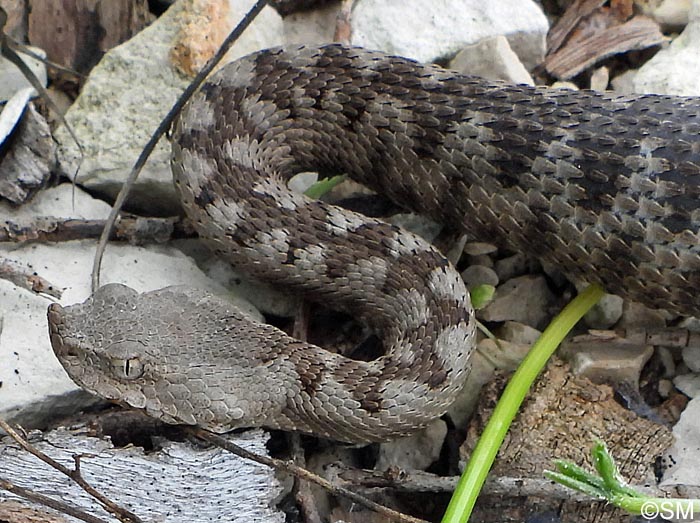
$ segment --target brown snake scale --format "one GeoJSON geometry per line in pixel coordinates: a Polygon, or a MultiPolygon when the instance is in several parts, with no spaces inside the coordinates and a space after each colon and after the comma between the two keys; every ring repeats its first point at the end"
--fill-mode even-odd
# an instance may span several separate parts
{"type": "Polygon", "coordinates": [[[471,235],[540,257],[573,278],[598,284],[626,298],[685,315],[700,315],[700,99],[653,95],[621,97],[588,91],[575,92],[496,83],[357,48],[330,46],[263,50],[228,65],[210,79],[182,112],[173,137],[173,173],[186,213],[216,252],[247,273],[358,317],[380,335],[387,353],[372,362],[356,361],[291,338],[275,328],[251,322],[220,298],[193,289],[172,288],[141,294],[119,285],[105,286],[83,304],[48,309],[54,351],[71,377],[88,391],[144,410],[169,422],[196,424],[221,432],[238,427],[263,426],[302,431],[349,442],[378,441],[411,432],[444,413],[463,384],[474,339],[474,321],[468,296],[458,273],[426,242],[393,226],[290,192],[285,183],[297,171],[344,172],[400,204],[471,235]]]}

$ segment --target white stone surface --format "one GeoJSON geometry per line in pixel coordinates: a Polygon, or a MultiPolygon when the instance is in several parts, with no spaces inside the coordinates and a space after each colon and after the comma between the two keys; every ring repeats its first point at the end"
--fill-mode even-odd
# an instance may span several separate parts
{"type": "Polygon", "coordinates": [[[504,35],[529,71],[541,62],[544,55],[548,21],[539,6],[532,0],[502,0],[496,1],[466,0],[358,0],[353,9],[352,16],[353,31],[352,43],[427,62],[449,59],[466,46],[492,36],[504,35]]]}
{"type": "Polygon", "coordinates": [[[394,440],[380,445],[377,462],[375,466],[375,470],[386,470],[393,466],[407,471],[414,470],[424,470],[439,458],[443,442],[447,433],[447,425],[443,420],[437,419],[424,429],[419,431],[412,435],[394,440]]]}
{"type": "MultiPolygon", "coordinates": [[[[180,0],[154,23],[123,44],[109,51],[92,71],[80,95],[66,116],[83,146],[85,154],[80,165],[79,182],[100,193],[112,197],[116,195],[144,146],[162,119],[191,80],[177,73],[170,60],[171,49],[180,30],[183,9],[188,2],[180,0]]],[[[130,197],[131,204],[160,215],[176,213],[179,205],[174,192],[169,164],[170,144],[163,138],[144,167],[130,197]]],[[[267,7],[260,14],[228,55],[229,60],[255,50],[280,44],[282,40],[281,18],[274,9],[267,7]]],[[[77,146],[62,127],[54,134],[59,144],[58,156],[61,170],[70,178],[76,173],[80,158],[77,146]]],[[[252,4],[254,0],[230,0],[232,8],[231,27],[235,25],[252,4]]]]}
{"type": "MultiPolygon", "coordinates": [[[[54,356],[49,342],[46,315],[47,307],[53,300],[16,287],[8,281],[0,280],[0,371],[0,416],[17,419],[28,426],[40,425],[48,414],[55,415],[57,410],[79,408],[67,394],[77,392],[77,388],[67,376],[54,356]]],[[[115,244],[108,247],[103,264],[101,283],[119,282],[130,286],[139,291],[146,291],[172,285],[185,284],[227,295],[227,290],[208,278],[198,269],[194,261],[175,248],[159,246],[139,247],[122,244],[115,244]]],[[[64,291],[60,303],[67,305],[85,300],[90,294],[90,274],[96,241],[72,241],[52,244],[29,243],[22,245],[0,244],[0,259],[9,260],[34,272],[64,291]]],[[[104,219],[110,210],[105,203],[93,199],[80,190],[76,190],[73,209],[72,188],[68,183],[40,193],[32,203],[16,211],[5,205],[0,205],[0,220],[10,220],[21,223],[33,216],[69,217],[91,219],[104,219]]],[[[256,314],[251,306],[238,300],[233,301],[249,313],[256,314]]]]}
{"type": "Polygon", "coordinates": [[[700,0],[693,0],[689,16],[689,23],[683,31],[667,48],[660,51],[650,60],[640,68],[634,79],[634,90],[638,93],[649,93],[690,96],[700,95],[700,84],[697,79],[700,75],[700,0]]]}
{"type": "Polygon", "coordinates": [[[330,4],[321,6],[315,9],[303,11],[289,15],[283,18],[283,27],[285,43],[294,44],[318,44],[322,43],[333,42],[336,24],[336,19],[340,7],[340,3],[332,2],[330,4]]]}
{"type": "Polygon", "coordinates": [[[700,419],[700,398],[695,398],[688,403],[679,420],[673,429],[675,441],[668,453],[669,458],[665,460],[667,467],[664,472],[660,487],[669,487],[674,485],[695,486],[700,486],[700,475],[698,471],[700,467],[700,427],[697,423],[700,419]]]}
{"type": "Polygon", "coordinates": [[[534,81],[516,54],[511,48],[507,38],[501,34],[490,38],[486,38],[461,50],[450,63],[450,68],[465,74],[480,76],[492,80],[502,80],[510,83],[534,85],[534,81]]]}
{"type": "MultiPolygon", "coordinates": [[[[0,56],[0,103],[10,99],[14,93],[26,87],[31,87],[30,83],[16,66],[6,58],[0,56]]],[[[18,52],[18,55],[34,74],[44,87],[47,83],[47,75],[46,66],[38,60],[28,55],[18,52]]],[[[46,54],[43,50],[35,47],[28,47],[34,53],[45,58],[46,54]]]]}

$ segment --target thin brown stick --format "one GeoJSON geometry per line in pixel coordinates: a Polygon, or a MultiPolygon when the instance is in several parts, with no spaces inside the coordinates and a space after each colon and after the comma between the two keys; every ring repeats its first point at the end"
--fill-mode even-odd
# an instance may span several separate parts
{"type": "Polygon", "coordinates": [[[88,523],[107,523],[106,521],[90,514],[76,507],[32,491],[23,487],[16,485],[5,479],[0,478],[0,488],[33,502],[47,507],[69,516],[79,519],[88,523]]]}
{"type": "MultiPolygon", "coordinates": [[[[310,483],[298,478],[296,480],[295,496],[305,523],[321,523],[322,520],[317,507],[310,483]]],[[[287,439],[290,446],[292,460],[295,465],[302,468],[306,468],[306,463],[303,446],[301,444],[301,436],[297,433],[287,433],[287,439]]]]}
{"type": "Polygon", "coordinates": [[[129,193],[141,170],[160,139],[170,127],[184,105],[192,96],[206,78],[244,31],[267,4],[267,0],[258,0],[241,21],[231,32],[221,45],[215,55],[207,63],[181,95],[157,128],[142,151],[117,197],[111,211],[97,247],[92,270],[92,292],[96,291],[99,287],[99,273],[102,259],[113,228],[119,213],[129,193]]]}
{"type": "MultiPolygon", "coordinates": [[[[99,238],[107,222],[106,220],[69,219],[65,220],[40,217],[28,223],[18,224],[8,221],[0,224],[0,243],[5,242],[20,243],[36,241],[45,242],[59,242],[86,239],[94,239],[99,238]]],[[[164,243],[173,239],[195,237],[194,231],[181,220],[174,218],[150,218],[125,216],[120,217],[110,236],[111,241],[123,241],[136,245],[151,243],[164,243]]]]}
{"type": "Polygon", "coordinates": [[[293,475],[301,480],[308,481],[320,486],[336,496],[342,496],[391,519],[403,523],[427,523],[426,521],[399,512],[379,504],[349,490],[342,487],[337,487],[327,480],[291,462],[260,455],[253,453],[235,444],[222,437],[209,432],[197,427],[185,427],[186,432],[231,452],[241,457],[293,475]]]}
{"type": "Polygon", "coordinates": [[[87,493],[94,498],[108,511],[114,515],[121,521],[128,523],[143,523],[143,521],[135,514],[124,508],[119,506],[98,491],[85,481],[80,473],[79,469],[72,470],[59,463],[30,444],[12,427],[5,420],[0,419],[0,428],[13,438],[23,449],[46,463],[56,470],[69,477],[87,493]]]}
{"type": "Polygon", "coordinates": [[[8,260],[0,261],[0,278],[11,282],[18,287],[25,289],[38,294],[44,294],[60,300],[62,292],[58,287],[29,269],[20,266],[16,263],[8,260]]]}

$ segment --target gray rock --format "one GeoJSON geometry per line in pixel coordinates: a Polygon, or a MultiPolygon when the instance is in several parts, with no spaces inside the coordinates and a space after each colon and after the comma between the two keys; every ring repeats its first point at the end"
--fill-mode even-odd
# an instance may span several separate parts
{"type": "Polygon", "coordinates": [[[543,327],[551,316],[549,310],[555,299],[554,295],[548,286],[543,276],[526,275],[508,280],[498,287],[494,299],[487,306],[479,311],[479,316],[485,321],[501,321],[514,320],[538,328],[543,327]]]}
{"type": "MultiPolygon", "coordinates": [[[[64,128],[59,128],[55,134],[59,147],[58,155],[60,168],[68,177],[73,178],[80,164],[79,182],[100,194],[114,198],[146,143],[161,120],[190,81],[176,71],[170,57],[171,49],[183,23],[188,19],[183,12],[190,2],[177,2],[155,22],[127,42],[109,51],[92,71],[80,95],[66,116],[83,146],[85,154],[81,162],[77,147],[64,128]]],[[[176,214],[180,207],[174,191],[169,164],[170,146],[166,139],[162,139],[146,164],[130,196],[130,204],[153,215],[176,214]]],[[[227,59],[281,43],[281,17],[269,6],[256,19],[233,48],[227,59]]],[[[252,4],[252,0],[241,2],[231,0],[230,27],[234,25],[252,4]]]]}
{"type": "Polygon", "coordinates": [[[499,281],[496,272],[491,268],[481,265],[471,265],[461,273],[461,276],[468,288],[472,288],[476,286],[485,284],[488,285],[497,286],[499,281]]]}
{"type": "Polygon", "coordinates": [[[504,35],[527,69],[531,70],[543,60],[545,48],[545,39],[548,29],[548,21],[539,6],[531,0],[503,0],[496,2],[485,2],[481,0],[435,0],[428,2],[421,0],[358,0],[354,7],[352,15],[353,31],[352,44],[377,49],[427,62],[437,61],[452,57],[464,47],[493,36],[504,35]]]}
{"type": "Polygon", "coordinates": [[[587,326],[593,329],[608,329],[617,323],[621,317],[623,312],[623,306],[624,300],[618,296],[610,294],[606,294],[583,316],[587,326]]]}
{"type": "Polygon", "coordinates": [[[477,265],[493,269],[495,268],[495,263],[492,255],[487,255],[477,255],[475,256],[467,255],[466,260],[469,265],[477,265]]]}
{"type": "Polygon", "coordinates": [[[637,70],[629,70],[613,78],[611,81],[612,90],[619,94],[633,94],[635,91],[634,83],[634,79],[637,73],[637,70]]]}
{"type": "Polygon", "coordinates": [[[691,96],[700,95],[700,85],[697,80],[700,75],[700,0],[693,0],[688,24],[680,35],[666,48],[661,50],[651,59],[640,68],[634,79],[634,87],[636,92],[691,96]]]}
{"type": "Polygon", "coordinates": [[[502,35],[497,35],[480,41],[461,50],[449,64],[450,68],[466,74],[480,76],[492,80],[500,80],[512,83],[534,85],[534,81],[516,54],[510,46],[506,37],[502,35]]]}
{"type": "Polygon", "coordinates": [[[517,345],[530,347],[541,335],[541,331],[519,322],[511,321],[507,321],[494,332],[499,339],[513,343],[517,345]]]}
{"type": "Polygon", "coordinates": [[[533,270],[533,265],[537,265],[525,254],[521,252],[498,260],[495,263],[495,269],[500,281],[506,281],[518,276],[526,274],[533,270]]]}
{"type": "MultiPolygon", "coordinates": [[[[85,405],[85,396],[76,395],[77,387],[67,376],[54,356],[49,342],[45,311],[52,300],[17,287],[5,280],[0,280],[0,316],[3,322],[0,337],[0,360],[7,363],[0,366],[0,416],[11,418],[29,427],[40,426],[53,416],[73,411],[85,405]]],[[[142,291],[180,284],[185,284],[228,295],[228,290],[206,277],[191,259],[175,248],[161,246],[146,248],[120,244],[109,245],[104,258],[101,283],[120,282],[142,291]]],[[[35,272],[63,291],[60,304],[72,304],[86,299],[90,292],[90,274],[95,248],[95,240],[62,242],[53,244],[30,243],[22,245],[3,244],[0,248],[0,257],[35,272]]],[[[39,194],[30,204],[16,210],[0,203],[0,219],[24,223],[38,216],[52,216],[58,218],[104,219],[109,211],[108,206],[77,189],[74,196],[71,184],[64,184],[39,194]]],[[[243,309],[261,319],[251,306],[239,300],[233,300],[243,309]]]]}
{"type": "Polygon", "coordinates": [[[666,328],[666,320],[667,314],[663,311],[659,310],[655,310],[635,302],[625,301],[623,304],[623,313],[618,323],[617,327],[633,330],[643,329],[648,331],[666,328]]]}
{"type": "Polygon", "coordinates": [[[442,419],[436,419],[425,428],[410,436],[397,439],[380,445],[377,462],[375,466],[375,470],[386,470],[393,466],[398,467],[403,470],[424,470],[439,458],[441,449],[447,432],[447,425],[442,419]]]}
{"type": "Polygon", "coordinates": [[[464,249],[465,254],[472,256],[479,256],[492,254],[497,252],[498,248],[494,245],[489,243],[483,242],[469,242],[465,244],[464,249]]]}
{"type": "Polygon", "coordinates": [[[625,343],[614,338],[597,340],[591,338],[580,342],[575,339],[566,341],[562,344],[561,353],[568,358],[574,373],[588,378],[597,383],[611,382],[638,385],[640,374],[644,366],[654,352],[653,346],[648,345],[642,347],[625,343]]]}

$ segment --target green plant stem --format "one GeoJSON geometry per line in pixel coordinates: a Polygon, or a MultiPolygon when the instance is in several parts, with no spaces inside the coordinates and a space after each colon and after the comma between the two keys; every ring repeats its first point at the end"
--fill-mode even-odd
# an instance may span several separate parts
{"type": "Polygon", "coordinates": [[[507,385],[472,454],[466,469],[462,475],[443,517],[442,523],[467,523],[479,493],[509,427],[532,384],[562,340],[581,318],[603,295],[602,288],[592,284],[582,292],[555,317],[533,346],[507,385]]]}

